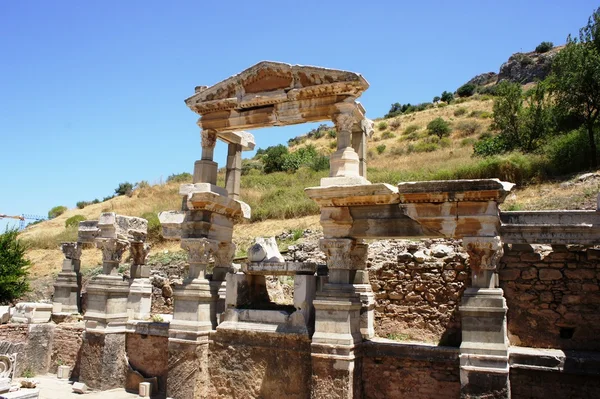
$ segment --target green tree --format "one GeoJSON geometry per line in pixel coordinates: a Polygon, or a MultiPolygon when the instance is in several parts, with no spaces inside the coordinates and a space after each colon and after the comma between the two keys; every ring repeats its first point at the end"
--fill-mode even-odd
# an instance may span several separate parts
{"type": "Polygon", "coordinates": [[[449,123],[442,118],[440,116],[428,123],[427,128],[430,135],[437,135],[440,139],[445,136],[449,135],[451,131],[449,123]]]}
{"type": "Polygon", "coordinates": [[[130,195],[133,189],[133,184],[128,182],[123,182],[125,183],[120,183],[118,187],[114,190],[116,195],[130,195]]]}
{"type": "Polygon", "coordinates": [[[521,147],[520,139],[521,123],[521,118],[523,111],[523,104],[522,89],[520,84],[503,81],[498,85],[497,92],[497,96],[494,102],[493,111],[493,121],[490,128],[500,131],[500,134],[510,146],[509,149],[521,147]]]}
{"type": "Polygon", "coordinates": [[[552,132],[554,126],[553,111],[547,91],[547,84],[544,82],[539,82],[535,88],[526,93],[528,107],[523,109],[520,138],[520,149],[524,152],[532,152],[536,150],[552,132]]]}
{"type": "Polygon", "coordinates": [[[541,42],[535,49],[535,52],[539,53],[543,53],[547,52],[553,48],[554,46],[553,42],[543,41],[545,42],[541,42]]]}
{"type": "Polygon", "coordinates": [[[289,152],[287,147],[281,144],[275,146],[271,146],[267,148],[261,158],[264,165],[264,169],[265,173],[270,173],[284,170],[283,167],[285,159],[289,152]]]}
{"type": "Polygon", "coordinates": [[[475,92],[477,87],[473,84],[467,83],[457,89],[457,92],[458,96],[463,97],[468,97],[472,96],[475,92]]]}
{"type": "Polygon", "coordinates": [[[441,100],[441,97],[440,96],[436,96],[433,98],[433,102],[435,103],[441,100]]]}
{"type": "Polygon", "coordinates": [[[447,103],[450,103],[454,98],[453,94],[449,92],[445,91],[441,94],[441,101],[443,101],[447,103]]]}
{"type": "Polygon", "coordinates": [[[579,38],[568,37],[566,47],[558,53],[553,61],[551,74],[549,78],[551,90],[555,99],[557,109],[563,114],[576,116],[583,122],[588,136],[588,163],[593,168],[597,168],[597,149],[595,139],[595,131],[597,127],[600,108],[600,7],[589,18],[587,25],[579,30],[579,38]]]}
{"type": "Polygon", "coordinates": [[[15,229],[6,229],[4,234],[0,234],[0,303],[3,304],[11,303],[19,298],[29,290],[29,286],[27,281],[28,269],[30,265],[30,261],[25,258],[25,247],[18,238],[18,231],[15,229]]]}

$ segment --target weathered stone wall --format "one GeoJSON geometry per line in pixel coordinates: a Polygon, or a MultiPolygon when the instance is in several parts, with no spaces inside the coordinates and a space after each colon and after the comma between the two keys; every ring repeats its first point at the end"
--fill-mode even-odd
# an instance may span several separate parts
{"type": "Polygon", "coordinates": [[[468,265],[468,258],[459,241],[439,240],[405,241],[379,241],[369,245],[369,275],[373,291],[376,295],[375,324],[376,333],[383,337],[395,335],[395,338],[429,341],[456,346],[460,344],[460,319],[458,308],[464,289],[470,285],[470,271],[468,265]]]}
{"type": "Polygon", "coordinates": [[[506,298],[508,309],[508,323],[509,337],[512,345],[546,348],[555,348],[585,350],[600,350],[600,316],[600,250],[577,247],[512,245],[505,248],[505,253],[500,265],[500,284],[506,298]]]}
{"type": "Polygon", "coordinates": [[[226,331],[222,330],[211,334],[208,370],[210,376],[211,390],[209,397],[214,398],[231,398],[235,397],[272,399],[279,398],[306,399],[310,398],[311,371],[310,340],[306,337],[294,334],[273,334],[250,331],[226,331]]]}
{"type": "Polygon", "coordinates": [[[376,340],[368,342],[363,345],[364,356],[362,362],[363,394],[365,399],[403,398],[418,399],[435,399],[458,398],[460,394],[460,385],[458,349],[454,348],[384,342],[376,340]]]}
{"type": "Polygon", "coordinates": [[[75,323],[73,324],[62,324],[58,325],[54,332],[50,366],[48,372],[52,373],[56,373],[59,365],[66,365],[72,367],[71,378],[77,379],[79,376],[79,369],[81,356],[82,338],[85,329],[83,323],[75,323]]]}
{"type": "Polygon", "coordinates": [[[129,333],[126,335],[126,351],[130,366],[136,371],[142,374],[143,377],[156,377],[158,382],[158,392],[166,392],[167,377],[168,371],[168,336],[157,336],[129,333]]]}
{"type": "Polygon", "coordinates": [[[596,375],[581,375],[562,372],[520,369],[512,368],[510,372],[511,395],[512,399],[533,399],[562,398],[583,399],[600,397],[600,378],[596,375]]]}

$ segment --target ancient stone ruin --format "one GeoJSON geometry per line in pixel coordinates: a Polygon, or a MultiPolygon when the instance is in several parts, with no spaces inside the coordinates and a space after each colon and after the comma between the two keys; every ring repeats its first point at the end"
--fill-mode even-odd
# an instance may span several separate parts
{"type": "Polygon", "coordinates": [[[12,350],[20,351],[35,370],[51,370],[50,357],[59,358],[57,353],[32,360],[44,337],[57,348],[68,338],[78,354],[62,361],[72,368],[71,377],[94,389],[126,388],[176,398],[449,398],[594,397],[600,393],[599,341],[600,271],[600,220],[597,211],[501,212],[498,208],[514,185],[497,179],[371,184],[367,179],[366,148],[373,126],[357,99],[369,85],[361,75],[345,71],[264,61],[211,87],[199,86],[185,104],[200,117],[202,156],[194,165],[193,184],[181,184],[182,209],[159,214],[164,237],[180,240],[189,264],[182,284],[174,286],[172,321],[150,320],[152,290],[146,265],[146,220],[106,213],[95,222],[81,222],[78,243],[63,243],[64,264],[56,280],[53,313],[83,313],[85,328],[71,329],[60,324],[47,326],[34,316],[26,320],[30,326],[15,325],[0,331],[0,340],[10,340],[4,331],[27,337],[26,344],[16,338],[12,350]],[[327,264],[283,259],[270,240],[259,240],[242,267],[234,264],[233,225],[250,216],[251,209],[240,198],[241,152],[255,147],[254,137],[247,130],[332,119],[337,131],[337,149],[330,159],[330,175],[304,192],[320,206],[323,237],[318,244],[327,264]],[[452,337],[438,345],[376,338],[376,328],[396,321],[452,337]],[[439,240],[425,247],[409,243],[379,270],[370,269],[369,247],[374,239],[427,239],[439,240]],[[88,284],[85,304],[81,301],[80,255],[82,246],[92,243],[103,252],[103,271],[88,284]],[[285,276],[293,281],[293,304],[273,303],[266,288],[266,276],[285,276]],[[217,165],[212,156],[218,139],[228,144],[225,187],[217,186],[217,165]],[[132,259],[128,281],[117,270],[128,248],[132,259]]]}

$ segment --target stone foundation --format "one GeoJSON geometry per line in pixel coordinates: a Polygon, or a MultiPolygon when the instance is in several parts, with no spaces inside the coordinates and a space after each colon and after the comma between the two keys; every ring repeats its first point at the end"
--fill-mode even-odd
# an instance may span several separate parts
{"type": "MultiPolygon", "coordinates": [[[[168,336],[161,336],[142,334],[126,333],[126,352],[130,367],[145,378],[149,378],[156,377],[158,387],[153,387],[153,393],[166,393],[168,369],[168,358],[166,355],[168,352],[168,336]]],[[[136,393],[138,388],[136,385],[135,391],[136,393]]]]}
{"type": "Polygon", "coordinates": [[[279,398],[306,399],[310,398],[311,371],[310,352],[310,340],[305,336],[297,334],[276,334],[263,332],[219,330],[215,333],[211,333],[209,360],[209,379],[211,383],[210,398],[279,398]]]}
{"type": "Polygon", "coordinates": [[[364,399],[400,398],[425,399],[459,398],[460,392],[458,349],[425,345],[411,345],[398,343],[375,341],[363,343],[363,374],[362,372],[364,399]]]}
{"type": "Polygon", "coordinates": [[[168,344],[168,369],[167,396],[174,398],[203,398],[207,397],[208,387],[208,343],[197,344],[192,341],[188,341],[178,342],[170,340],[168,344]]]}
{"type": "Polygon", "coordinates": [[[94,389],[105,390],[124,387],[128,368],[127,362],[125,341],[126,337],[126,333],[95,333],[86,331],[83,336],[82,355],[80,370],[80,381],[94,389]]]}

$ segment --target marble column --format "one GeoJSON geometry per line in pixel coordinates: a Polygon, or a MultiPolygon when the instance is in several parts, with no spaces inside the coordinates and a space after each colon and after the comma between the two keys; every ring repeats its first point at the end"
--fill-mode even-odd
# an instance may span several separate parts
{"type": "Polygon", "coordinates": [[[63,260],[62,269],[58,275],[54,285],[53,306],[53,313],[79,313],[81,310],[81,303],[80,299],[81,289],[80,259],[82,250],[82,244],[75,242],[61,243],[61,249],[66,258],[63,260]]]}
{"type": "Polygon", "coordinates": [[[182,238],[181,247],[188,252],[189,271],[182,285],[175,286],[173,294],[174,303],[173,316],[169,330],[169,371],[167,385],[167,394],[171,397],[191,398],[202,397],[206,394],[208,373],[207,369],[208,355],[208,338],[210,331],[216,327],[216,308],[219,302],[219,296],[218,289],[214,290],[206,276],[206,270],[211,256],[218,251],[218,242],[207,238],[182,238]]]}
{"type": "Polygon", "coordinates": [[[194,167],[193,183],[209,183],[216,186],[218,165],[213,159],[214,149],[216,145],[217,133],[212,130],[202,130],[201,135],[202,155],[201,160],[196,161],[194,167]]]}
{"type": "Polygon", "coordinates": [[[462,341],[460,349],[461,398],[510,398],[507,325],[506,316],[507,308],[502,289],[498,288],[497,265],[503,253],[503,246],[499,236],[492,237],[463,237],[463,245],[468,253],[472,275],[472,286],[465,290],[460,308],[462,331],[462,341]]]}
{"type": "Polygon", "coordinates": [[[361,326],[361,313],[362,305],[360,295],[354,287],[355,278],[361,262],[353,262],[352,253],[361,258],[364,248],[353,239],[339,238],[326,238],[321,240],[320,247],[326,253],[329,272],[328,281],[317,294],[313,304],[315,311],[315,331],[313,335],[311,347],[312,375],[311,398],[334,398],[345,399],[361,397],[361,363],[359,347],[362,341],[361,326]]]}
{"type": "Polygon", "coordinates": [[[231,199],[238,200],[240,195],[241,174],[242,164],[242,145],[234,143],[228,143],[228,153],[226,167],[225,187],[231,199]]]}
{"type": "Polygon", "coordinates": [[[144,320],[150,316],[151,312],[152,290],[152,285],[149,278],[149,271],[146,265],[146,259],[150,251],[150,245],[141,241],[135,241],[130,243],[131,262],[130,273],[130,287],[127,306],[129,315],[129,319],[144,320]]]}

